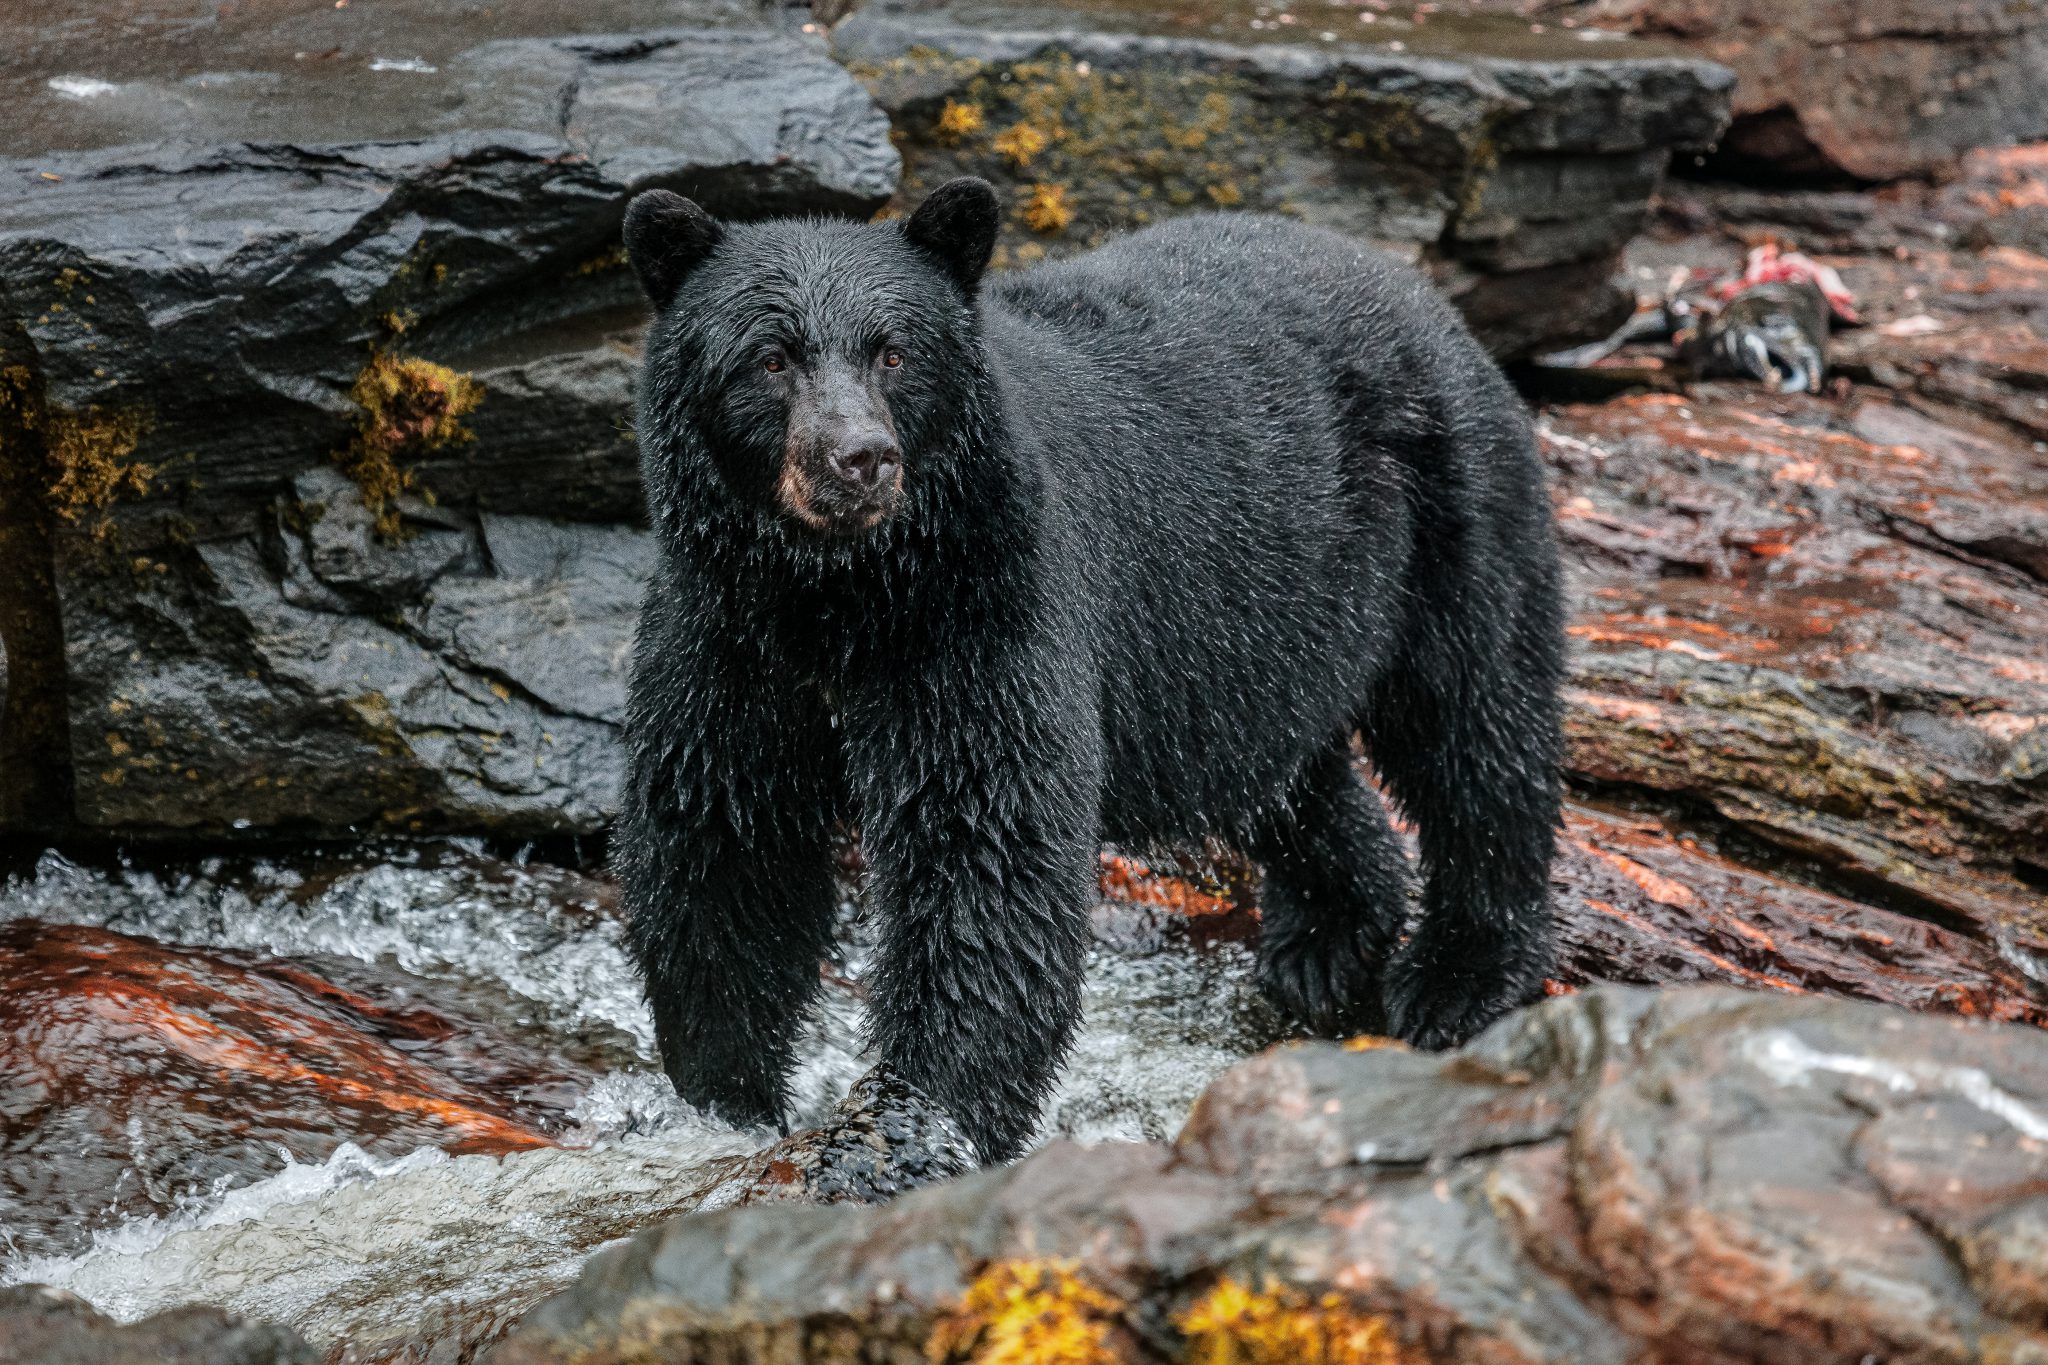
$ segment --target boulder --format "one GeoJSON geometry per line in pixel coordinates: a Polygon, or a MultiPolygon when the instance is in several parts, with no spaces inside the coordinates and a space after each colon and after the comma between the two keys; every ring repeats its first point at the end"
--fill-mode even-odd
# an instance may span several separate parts
{"type": "Polygon", "coordinates": [[[1016,1165],[917,1191],[881,1208],[746,1208],[675,1218],[593,1258],[574,1287],[542,1304],[484,1359],[491,1365],[647,1360],[973,1360],[1498,1362],[2036,1360],[2048,1351],[2048,1286],[2041,1277],[2042,1185],[2048,1178],[2048,1039],[2032,1028],[1915,1016],[1877,1006],[1706,988],[1654,993],[1604,987],[1514,1015],[1456,1054],[1429,1056],[1361,1042],[1283,1046],[1237,1067],[1209,1088],[1174,1145],[1051,1146],[1016,1165]]]}
{"type": "Polygon", "coordinates": [[[0,1365],[128,1365],[146,1360],[154,1365],[316,1365],[320,1355],[289,1329],[265,1323],[252,1323],[214,1308],[186,1306],[123,1325],[101,1314],[76,1296],[38,1284],[0,1288],[0,1365]]]}
{"type": "Polygon", "coordinates": [[[2029,0],[1891,0],[1875,5],[1846,0],[1569,0],[1540,6],[1546,18],[1565,12],[1585,22],[1672,41],[1738,72],[1733,123],[1720,143],[1720,155],[1746,168],[1795,179],[1830,175],[1875,180],[1946,174],[1968,150],[2048,137],[2048,91],[2038,77],[2048,65],[2048,8],[2029,0]]]}
{"type": "Polygon", "coordinates": [[[174,71],[121,85],[94,136],[132,136],[173,90],[193,142],[95,147],[0,164],[0,574],[23,586],[4,616],[8,693],[0,750],[0,824],[127,833],[467,829],[515,834],[595,831],[606,821],[617,782],[616,710],[645,557],[629,417],[637,294],[616,239],[625,201],[641,187],[674,186],[724,213],[870,213],[895,188],[898,163],[884,116],[815,40],[753,29],[493,40],[429,64],[391,105],[369,100],[320,141],[277,141],[276,101],[174,71]]]}
{"type": "MultiPolygon", "coordinates": [[[[1004,187],[1007,211],[997,262],[1017,264],[1098,245],[1108,234],[1178,213],[1225,208],[1276,210],[1384,243],[1430,269],[1496,354],[1517,356],[1611,328],[1625,304],[1608,284],[1621,249],[1638,229],[1673,150],[1704,148],[1722,129],[1729,75],[1711,64],[1639,53],[1631,45],[1572,43],[1523,57],[1510,45],[1366,46],[1350,31],[1289,44],[1166,34],[1115,8],[945,9],[875,3],[834,30],[834,46],[892,114],[907,163],[896,211],[951,176],[977,173],[1004,187]]],[[[1351,25],[1349,12],[1303,22],[1351,25]]]]}

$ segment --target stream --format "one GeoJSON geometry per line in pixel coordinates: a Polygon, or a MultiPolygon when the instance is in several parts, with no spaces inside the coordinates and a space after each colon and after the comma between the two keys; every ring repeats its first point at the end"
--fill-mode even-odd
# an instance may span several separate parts
{"type": "MultiPolygon", "coordinates": [[[[437,1341],[477,1342],[571,1277],[590,1251],[701,1199],[734,1163],[775,1136],[730,1128],[681,1104],[660,1072],[608,882],[553,865],[492,857],[479,845],[458,842],[377,849],[355,855],[84,866],[54,853],[1,885],[0,1018],[0,1283],[54,1283],[122,1320],[193,1302],[292,1324],[336,1360],[412,1360],[437,1341]]],[[[1187,917],[1116,899],[1098,906],[1083,1028],[1043,1131],[1085,1142],[1171,1136],[1206,1082],[1277,1031],[1253,992],[1242,916],[1187,917]]],[[[818,1123],[861,1074],[859,983],[866,929],[850,895],[795,1079],[795,1123],[818,1123]]]]}

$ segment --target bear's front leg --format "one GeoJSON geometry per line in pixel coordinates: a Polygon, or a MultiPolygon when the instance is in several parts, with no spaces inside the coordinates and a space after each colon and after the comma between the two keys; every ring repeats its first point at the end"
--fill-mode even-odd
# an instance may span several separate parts
{"type": "Polygon", "coordinates": [[[880,916],[879,946],[868,1003],[868,1035],[882,1062],[956,1117],[986,1163],[1012,1159],[1029,1144],[1079,1017],[1099,830],[1100,742],[1093,688],[1049,659],[946,661],[878,685],[860,700],[847,755],[849,783],[859,797],[871,899],[880,916]]]}
{"type": "Polygon", "coordinates": [[[835,894],[830,834],[839,792],[837,750],[821,705],[745,654],[746,632],[706,628],[677,589],[658,585],[648,594],[629,698],[628,772],[612,854],[629,917],[626,942],[642,971],[663,1065],[684,1100],[738,1125],[781,1124],[795,1037],[819,990],[819,962],[830,946],[835,894]]]}

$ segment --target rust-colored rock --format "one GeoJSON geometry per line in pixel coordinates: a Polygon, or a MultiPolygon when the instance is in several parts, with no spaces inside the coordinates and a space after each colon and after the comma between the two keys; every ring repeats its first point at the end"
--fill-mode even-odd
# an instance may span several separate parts
{"type": "Polygon", "coordinates": [[[486,1359],[493,1365],[598,1364],[656,1359],[742,1361],[975,1360],[971,1342],[1004,1313],[1088,1363],[1300,1359],[1257,1352],[1261,1343],[1347,1339],[1370,1361],[1746,1363],[2048,1359],[2048,1306],[2039,1253],[2048,1159],[2048,1037],[2035,1029],[1932,1018],[1842,1001],[1700,988],[1659,994],[1604,987],[1527,1010],[1451,1056],[1317,1044],[1278,1048],[1236,1068],[1211,1086],[1175,1145],[1052,1146],[1014,1167],[918,1191],[882,1208],[753,1208],[676,1218],[594,1258],[575,1287],[540,1306],[486,1359]]]}
{"type": "Polygon", "coordinates": [[[1697,838],[1653,818],[1626,818],[1577,805],[1569,809],[1553,877],[1559,928],[1558,983],[1722,983],[1755,989],[1872,999],[1919,1010],[2048,1025],[2048,1009],[2035,982],[1981,940],[1918,918],[1850,900],[1745,865],[1702,847],[1697,838]]]}
{"type": "Polygon", "coordinates": [[[1968,925],[2015,952],[2048,950],[2048,594],[2035,570],[2048,556],[2048,476],[2027,446],[1966,431],[1881,399],[1777,398],[1709,386],[1688,397],[1657,395],[1552,411],[1543,425],[1562,537],[1576,566],[1568,764],[1577,782],[1642,789],[1735,824],[1887,901],[1968,925]]]}
{"type": "Polygon", "coordinates": [[[0,1213],[18,1253],[75,1250],[98,1228],[140,1213],[168,1214],[180,1199],[225,1178],[238,1184],[278,1168],[283,1148],[301,1162],[323,1160],[346,1139],[387,1158],[427,1145],[458,1153],[497,1153],[551,1145],[592,1074],[578,1065],[540,1053],[484,1022],[410,997],[399,973],[337,962],[313,966],[238,952],[174,947],[106,930],[22,920],[0,926],[0,1112],[0,1213]]]}

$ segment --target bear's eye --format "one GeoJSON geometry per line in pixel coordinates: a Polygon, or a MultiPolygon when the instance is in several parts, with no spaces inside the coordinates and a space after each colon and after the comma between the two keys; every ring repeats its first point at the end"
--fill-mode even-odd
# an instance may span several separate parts
{"type": "Polygon", "coordinates": [[[781,356],[769,355],[763,359],[763,368],[770,373],[781,373],[786,366],[781,356]]]}
{"type": "Polygon", "coordinates": [[[901,366],[904,358],[901,351],[894,349],[888,349],[883,356],[883,362],[886,367],[897,368],[901,366]]]}

